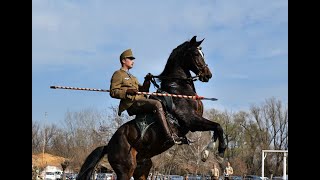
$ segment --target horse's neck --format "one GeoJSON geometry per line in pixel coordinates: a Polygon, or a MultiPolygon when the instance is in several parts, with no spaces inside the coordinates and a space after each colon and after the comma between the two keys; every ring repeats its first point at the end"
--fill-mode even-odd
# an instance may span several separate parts
{"type": "Polygon", "coordinates": [[[175,94],[188,95],[195,95],[196,93],[193,81],[191,80],[186,80],[180,79],[182,80],[176,79],[169,80],[171,79],[167,80],[166,80],[161,83],[161,89],[169,93],[175,94]]]}
{"type": "Polygon", "coordinates": [[[184,68],[180,67],[177,67],[163,71],[167,73],[163,74],[162,75],[162,76],[174,78],[186,79],[190,77],[191,77],[191,75],[189,71],[190,70],[185,70],[184,68]]]}
{"type": "Polygon", "coordinates": [[[166,73],[160,76],[169,77],[162,81],[161,85],[161,89],[169,93],[177,94],[181,94],[192,95],[196,94],[195,88],[194,84],[192,80],[187,80],[191,78],[191,74],[190,71],[180,66],[172,68],[169,70],[165,70],[166,73]]]}

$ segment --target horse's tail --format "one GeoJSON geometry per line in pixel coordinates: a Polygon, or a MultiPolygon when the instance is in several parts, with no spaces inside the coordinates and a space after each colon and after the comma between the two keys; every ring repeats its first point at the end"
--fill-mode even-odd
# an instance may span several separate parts
{"type": "Polygon", "coordinates": [[[80,170],[80,171],[77,176],[76,180],[90,180],[94,170],[99,161],[103,158],[106,153],[107,155],[107,146],[101,146],[99,147],[98,147],[90,153],[87,157],[80,170]]]}

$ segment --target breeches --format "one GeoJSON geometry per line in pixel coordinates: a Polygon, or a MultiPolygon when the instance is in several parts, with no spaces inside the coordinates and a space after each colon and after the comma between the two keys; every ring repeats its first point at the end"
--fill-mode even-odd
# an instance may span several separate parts
{"type": "Polygon", "coordinates": [[[136,100],[127,110],[128,114],[131,115],[135,115],[147,113],[154,113],[162,110],[162,105],[160,101],[152,99],[138,99],[140,100],[136,100]]]}

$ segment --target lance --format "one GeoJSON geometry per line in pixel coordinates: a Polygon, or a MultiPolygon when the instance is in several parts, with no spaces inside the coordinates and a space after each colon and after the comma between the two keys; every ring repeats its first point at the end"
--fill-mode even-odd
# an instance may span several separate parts
{"type": "MultiPolygon", "coordinates": [[[[197,96],[183,95],[171,94],[165,93],[147,92],[137,92],[137,94],[149,95],[162,96],[169,96],[173,97],[182,98],[198,100],[210,100],[215,101],[219,99],[213,98],[208,98],[201,96],[197,96]]],[[[92,91],[105,92],[110,92],[110,90],[103,89],[87,88],[70,87],[64,86],[50,86],[51,89],[61,89],[78,90],[92,91]]]]}

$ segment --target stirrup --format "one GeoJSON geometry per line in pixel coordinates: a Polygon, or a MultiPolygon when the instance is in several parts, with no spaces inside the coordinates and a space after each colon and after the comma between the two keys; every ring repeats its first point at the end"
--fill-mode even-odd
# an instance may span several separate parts
{"type": "Polygon", "coordinates": [[[180,145],[185,144],[190,145],[196,141],[189,139],[188,138],[184,136],[183,138],[182,136],[181,142],[182,140],[182,144],[180,145]]]}
{"type": "Polygon", "coordinates": [[[167,146],[168,144],[172,145],[176,144],[180,145],[183,143],[181,141],[177,141],[173,138],[168,137],[168,140],[165,141],[163,145],[163,146],[167,146]]]}
{"type": "Polygon", "coordinates": [[[172,141],[176,144],[180,145],[184,142],[182,141],[183,139],[175,134],[174,133],[171,137],[172,141]]]}
{"type": "Polygon", "coordinates": [[[182,145],[184,143],[180,140],[178,140],[178,141],[174,139],[173,138],[174,143],[178,145],[182,145]]]}

